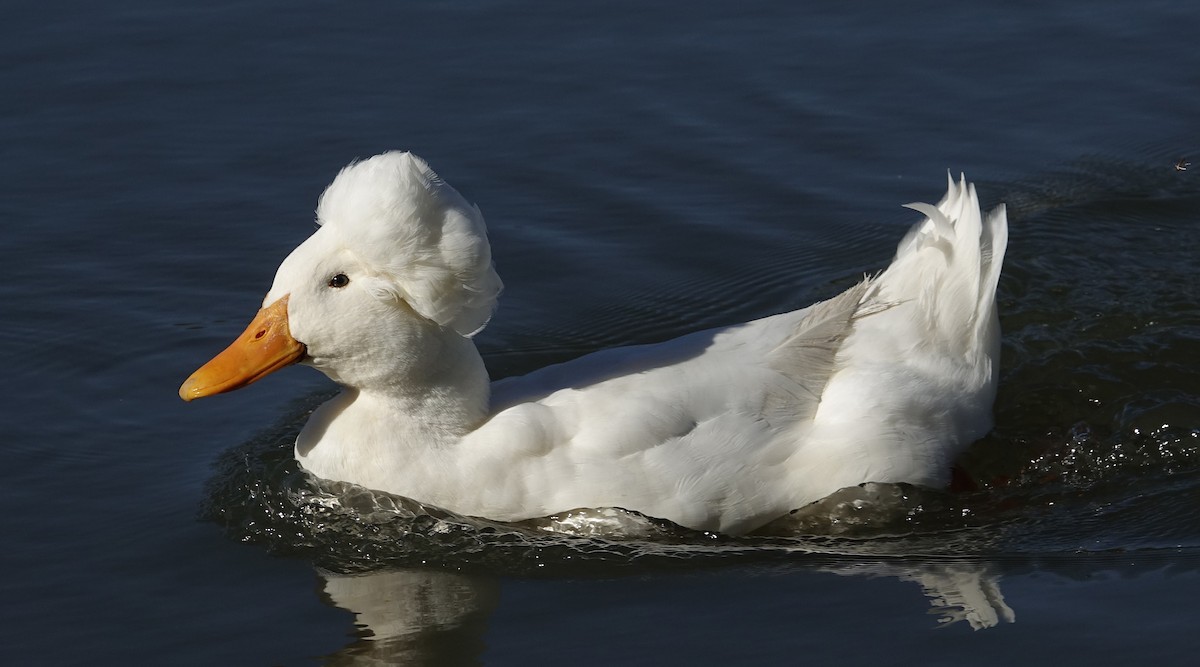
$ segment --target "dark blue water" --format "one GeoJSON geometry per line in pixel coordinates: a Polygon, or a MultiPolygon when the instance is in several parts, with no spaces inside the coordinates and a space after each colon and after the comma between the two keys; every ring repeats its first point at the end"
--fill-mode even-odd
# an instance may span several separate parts
{"type": "Polygon", "coordinates": [[[952,3],[851,3],[836,9],[789,2],[541,4],[516,1],[439,3],[217,2],[44,3],[9,12],[0,32],[0,358],[8,391],[0,402],[1,660],[7,664],[551,664],[1008,663],[1187,664],[1194,650],[1200,570],[1200,115],[1200,8],[1177,2],[1045,2],[978,8],[952,3]],[[613,345],[652,341],[806,305],[883,266],[913,215],[898,204],[940,197],[947,169],[966,172],[989,203],[1009,202],[1012,242],[1000,287],[1005,361],[995,429],[963,462],[983,486],[967,495],[872,487],[818,508],[772,535],[736,540],[672,530],[628,540],[578,538],[466,519],[305,480],[288,461],[286,442],[329,384],[315,372],[293,369],[231,396],[186,406],[174,394],[182,378],[238,332],[259,304],[279,260],[311,231],[316,196],[345,162],[393,148],[415,150],[485,212],[506,291],[497,317],[478,341],[497,377],[613,345]],[[875,515],[878,501],[904,511],[875,515]]]}

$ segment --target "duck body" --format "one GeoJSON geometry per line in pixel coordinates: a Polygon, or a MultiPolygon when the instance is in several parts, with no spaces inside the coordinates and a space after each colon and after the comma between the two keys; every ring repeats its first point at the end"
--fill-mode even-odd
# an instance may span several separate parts
{"type": "Polygon", "coordinates": [[[259,316],[236,343],[186,381],[180,393],[186,399],[235,389],[295,360],[316,366],[344,386],[341,394],[316,410],[296,441],[296,460],[317,477],[347,481],[475,516],[511,522],[579,508],[620,507],[696,529],[742,534],[842,488],[866,482],[903,482],[934,487],[947,485],[955,457],[990,430],[1000,349],[994,293],[1008,236],[1003,207],[983,219],[973,186],[953,182],[939,206],[913,205],[927,216],[905,236],[889,269],[828,300],[794,312],[692,334],[663,343],[605,350],[492,384],[470,336],[486,323],[501,285],[491,266],[482,217],[417,158],[405,153],[388,153],[345,168],[323,196],[317,213],[322,227],[283,262],[259,316]],[[285,352],[247,353],[244,348],[279,338],[285,352]],[[225,355],[250,358],[230,372],[225,355]]]}

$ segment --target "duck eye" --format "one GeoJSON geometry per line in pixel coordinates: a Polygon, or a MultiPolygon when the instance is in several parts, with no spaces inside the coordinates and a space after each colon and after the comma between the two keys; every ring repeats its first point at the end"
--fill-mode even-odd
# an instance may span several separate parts
{"type": "Polygon", "coordinates": [[[343,273],[339,273],[330,278],[327,284],[332,288],[342,288],[349,284],[350,280],[347,275],[343,273]]]}

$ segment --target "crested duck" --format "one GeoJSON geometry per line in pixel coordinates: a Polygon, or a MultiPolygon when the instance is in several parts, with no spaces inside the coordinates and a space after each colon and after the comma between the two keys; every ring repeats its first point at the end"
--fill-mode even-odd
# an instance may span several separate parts
{"type": "Polygon", "coordinates": [[[1003,204],[984,218],[973,184],[952,181],[939,205],[909,205],[924,216],[904,237],[889,268],[830,299],[793,312],[695,333],[665,343],[609,349],[492,384],[472,338],[489,321],[503,284],[494,269],[482,213],[411,153],[389,152],[344,167],[318,200],[318,229],[283,261],[257,315],[239,338],[185,381],[178,394],[187,401],[240,388],[294,362],[316,367],[343,389],[313,413],[294,443],[299,465],[320,478],[345,481],[491,520],[519,521],[579,508],[620,507],[696,529],[741,535],[842,488],[870,481],[945,487],[956,456],[991,429],[1001,340],[994,297],[1007,242],[1007,220],[1003,204]]]}

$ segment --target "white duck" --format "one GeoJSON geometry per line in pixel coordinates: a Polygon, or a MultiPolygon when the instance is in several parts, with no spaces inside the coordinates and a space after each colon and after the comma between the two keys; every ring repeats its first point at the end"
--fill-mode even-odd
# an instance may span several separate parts
{"type": "Polygon", "coordinates": [[[468,515],[513,522],[578,508],[621,507],[696,529],[742,534],[842,488],[870,481],[945,486],[956,456],[990,429],[1000,349],[995,291],[1007,242],[1007,220],[1002,206],[983,220],[973,185],[952,182],[940,205],[910,205],[927,216],[903,238],[890,268],[826,302],[743,324],[694,333],[666,343],[611,349],[492,384],[472,338],[489,320],[502,286],[493,268],[482,215],[415,155],[392,151],[344,168],[318,201],[318,230],[283,261],[258,316],[230,347],[194,373],[178,392],[184,401],[237,389],[295,361],[319,368],[344,390],[313,413],[296,441],[295,457],[312,474],[397,494],[468,515]]]}

